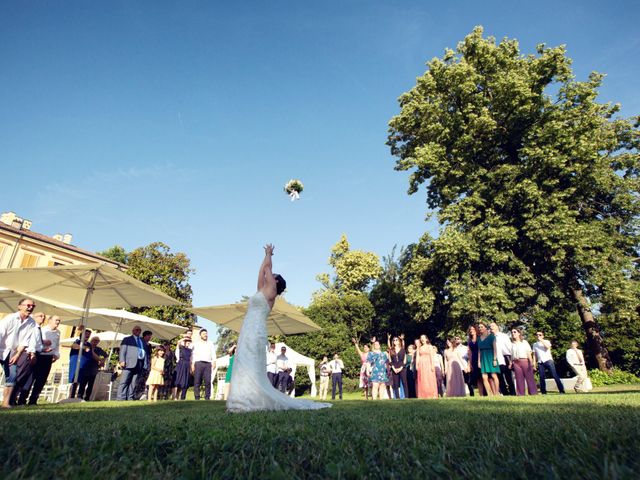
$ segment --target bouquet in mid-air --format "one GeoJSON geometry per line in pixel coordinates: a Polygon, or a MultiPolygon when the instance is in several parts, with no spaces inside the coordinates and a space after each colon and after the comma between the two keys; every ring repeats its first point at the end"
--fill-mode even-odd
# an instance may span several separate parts
{"type": "Polygon", "coordinates": [[[304,186],[300,180],[292,179],[285,185],[284,190],[289,196],[292,202],[300,199],[300,193],[304,190],[304,186]]]}

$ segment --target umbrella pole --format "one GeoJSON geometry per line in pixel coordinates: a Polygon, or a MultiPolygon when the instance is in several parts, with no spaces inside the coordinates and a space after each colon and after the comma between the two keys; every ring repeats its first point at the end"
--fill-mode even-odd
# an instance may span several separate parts
{"type": "Polygon", "coordinates": [[[95,288],[95,283],[97,278],[98,272],[97,268],[94,273],[89,286],[88,286],[83,304],[83,313],[79,323],[78,328],[82,325],[84,329],[80,333],[80,346],[76,363],[76,367],[74,377],[73,384],[77,385],[78,381],[81,359],[82,352],[84,347],[83,342],[84,332],[86,328],[84,325],[85,320],[89,317],[89,311],[91,302],[91,298],[95,288]]]}
{"type": "Polygon", "coordinates": [[[120,333],[120,329],[122,324],[122,319],[120,319],[120,321],[117,326],[115,333],[114,340],[110,349],[106,365],[108,369],[110,366],[110,360],[112,356],[114,348],[113,344],[114,344],[118,334],[120,333]]]}

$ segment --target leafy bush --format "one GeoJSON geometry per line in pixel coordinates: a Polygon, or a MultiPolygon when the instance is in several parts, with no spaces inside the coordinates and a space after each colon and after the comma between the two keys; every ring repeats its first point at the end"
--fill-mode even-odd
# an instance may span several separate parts
{"type": "Polygon", "coordinates": [[[636,384],[640,383],[640,378],[628,372],[623,371],[613,367],[611,375],[600,370],[596,369],[589,371],[589,377],[594,387],[617,384],[636,384]]]}
{"type": "MultiPolygon", "coordinates": [[[[311,392],[311,384],[305,367],[298,367],[296,373],[295,382],[296,396],[300,396],[311,392]]],[[[343,375],[343,392],[356,392],[361,390],[359,387],[359,378],[350,378],[343,375]]],[[[316,387],[319,392],[320,383],[320,379],[319,375],[316,375],[316,387]]],[[[330,376],[328,391],[329,395],[331,395],[331,378],[330,376]]]]}
{"type": "Polygon", "coordinates": [[[359,387],[359,377],[357,378],[347,378],[343,376],[343,390],[346,392],[356,392],[361,390],[359,387]]]}

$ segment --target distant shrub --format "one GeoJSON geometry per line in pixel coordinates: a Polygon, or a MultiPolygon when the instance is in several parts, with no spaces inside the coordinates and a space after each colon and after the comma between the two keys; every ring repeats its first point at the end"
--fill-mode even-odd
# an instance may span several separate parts
{"type": "MultiPolygon", "coordinates": [[[[299,369],[296,373],[295,385],[296,391],[296,395],[299,396],[311,393],[311,384],[306,369],[299,369]]],[[[350,378],[343,375],[343,392],[355,392],[360,390],[359,385],[359,378],[350,378]]],[[[320,379],[318,375],[316,378],[316,386],[319,390],[320,383],[320,379]]],[[[329,385],[328,390],[330,396],[332,385],[330,376],[329,381],[329,385]]]]}
{"type": "Polygon", "coordinates": [[[597,369],[591,370],[589,372],[589,377],[594,387],[598,387],[607,385],[622,384],[636,384],[640,383],[640,378],[631,373],[623,371],[614,367],[611,374],[609,374],[597,369]]]}
{"type": "Polygon", "coordinates": [[[359,378],[347,378],[343,377],[343,390],[347,392],[355,392],[360,390],[359,385],[359,378]]]}

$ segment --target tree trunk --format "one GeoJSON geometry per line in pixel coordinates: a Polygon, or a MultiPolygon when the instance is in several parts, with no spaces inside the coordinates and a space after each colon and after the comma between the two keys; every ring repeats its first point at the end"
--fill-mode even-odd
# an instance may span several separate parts
{"type": "Polygon", "coordinates": [[[610,359],[608,351],[604,345],[600,332],[583,291],[579,286],[569,288],[576,303],[577,310],[582,322],[582,325],[585,332],[589,349],[594,356],[598,364],[600,370],[607,373],[611,373],[613,365],[610,359]]]}

